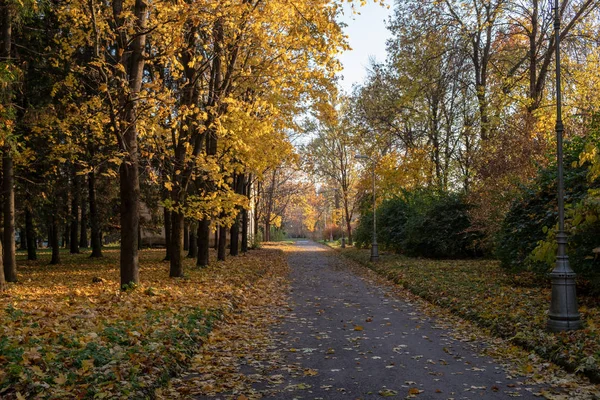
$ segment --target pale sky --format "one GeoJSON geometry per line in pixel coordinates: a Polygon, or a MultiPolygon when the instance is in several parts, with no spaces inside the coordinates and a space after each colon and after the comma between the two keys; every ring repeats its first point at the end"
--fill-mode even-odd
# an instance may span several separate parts
{"type": "Polygon", "coordinates": [[[356,9],[361,14],[353,14],[349,6],[344,8],[345,11],[343,16],[340,20],[348,25],[344,30],[352,50],[344,53],[339,58],[344,68],[340,75],[345,78],[338,83],[345,92],[350,93],[353,84],[363,82],[367,74],[366,70],[369,65],[369,58],[374,58],[378,61],[384,61],[386,56],[385,47],[386,41],[390,36],[390,32],[386,29],[385,24],[393,11],[393,0],[386,0],[385,2],[390,8],[373,3],[373,0],[368,0],[368,4],[362,7],[357,6],[356,9]]]}

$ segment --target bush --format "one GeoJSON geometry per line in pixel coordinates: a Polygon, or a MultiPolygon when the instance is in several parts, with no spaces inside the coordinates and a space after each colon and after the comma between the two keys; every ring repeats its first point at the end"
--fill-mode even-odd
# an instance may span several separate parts
{"type": "MultiPolygon", "coordinates": [[[[384,201],[377,209],[378,242],[383,249],[391,250],[408,255],[435,258],[454,258],[480,255],[481,252],[477,245],[481,234],[472,228],[468,212],[470,207],[459,194],[426,190],[419,190],[411,192],[405,192],[404,196],[384,201]]],[[[355,232],[355,239],[358,246],[366,246],[371,242],[372,228],[372,213],[364,213],[355,232]]]]}
{"type": "MultiPolygon", "coordinates": [[[[557,184],[557,165],[553,163],[548,167],[540,170],[536,179],[531,185],[523,188],[520,198],[514,201],[503,222],[497,237],[496,254],[504,268],[516,272],[528,270],[540,273],[547,273],[553,268],[556,251],[555,239],[558,215],[556,190],[557,184]]],[[[572,268],[583,277],[593,278],[599,273],[598,261],[594,256],[593,249],[599,245],[600,223],[597,216],[599,210],[597,198],[589,192],[600,188],[600,182],[588,183],[588,166],[581,166],[578,161],[585,146],[584,140],[576,139],[565,143],[564,162],[565,194],[565,203],[566,215],[565,228],[569,237],[567,252],[572,268]]],[[[587,141],[597,141],[591,135],[587,141]]]]}

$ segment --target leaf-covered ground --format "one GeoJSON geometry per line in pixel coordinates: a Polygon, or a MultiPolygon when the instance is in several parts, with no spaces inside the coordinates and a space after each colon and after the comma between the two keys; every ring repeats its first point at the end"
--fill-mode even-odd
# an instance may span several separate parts
{"type": "Polygon", "coordinates": [[[600,298],[579,296],[580,311],[586,329],[571,332],[551,333],[545,329],[550,301],[550,287],[530,275],[510,275],[500,268],[497,262],[486,260],[439,260],[413,259],[391,254],[384,254],[376,265],[369,263],[369,250],[359,250],[351,247],[341,250],[344,255],[361,263],[408,289],[415,294],[460,316],[475,322],[495,335],[505,338],[529,350],[572,371],[581,372],[594,381],[600,381],[600,298]]]}
{"type": "Polygon", "coordinates": [[[193,260],[188,260],[188,276],[183,279],[168,278],[168,263],[162,262],[165,250],[146,250],[141,253],[141,286],[124,292],[118,289],[118,250],[105,251],[106,258],[95,260],[89,259],[87,254],[63,256],[63,266],[49,266],[46,257],[34,262],[19,260],[19,283],[10,285],[8,292],[0,297],[0,399],[42,398],[57,399],[80,398],[150,398],[175,375],[191,364],[201,362],[212,364],[209,360],[199,360],[195,355],[216,323],[226,325],[256,298],[266,294],[263,290],[278,284],[286,273],[287,267],[281,251],[272,250],[256,250],[205,269],[193,268],[193,260]]]}

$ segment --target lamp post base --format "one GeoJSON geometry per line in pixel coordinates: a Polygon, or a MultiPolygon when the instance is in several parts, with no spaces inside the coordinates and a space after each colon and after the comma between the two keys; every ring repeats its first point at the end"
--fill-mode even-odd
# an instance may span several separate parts
{"type": "Polygon", "coordinates": [[[378,245],[377,243],[372,243],[370,260],[371,262],[375,262],[379,260],[378,245]]]}
{"type": "Polygon", "coordinates": [[[552,293],[549,317],[547,324],[547,329],[553,332],[576,330],[583,328],[578,309],[576,294],[575,274],[570,268],[567,256],[559,256],[554,270],[549,274],[552,284],[552,293]]]}

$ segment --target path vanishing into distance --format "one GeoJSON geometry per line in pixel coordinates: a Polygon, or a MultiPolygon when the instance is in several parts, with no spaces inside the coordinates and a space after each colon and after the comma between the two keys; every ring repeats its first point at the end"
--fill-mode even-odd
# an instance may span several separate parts
{"type": "Polygon", "coordinates": [[[289,253],[288,259],[291,269],[291,312],[280,329],[280,336],[288,351],[284,353],[289,363],[299,363],[305,369],[318,371],[318,375],[295,378],[286,383],[290,388],[311,386],[300,393],[281,393],[275,397],[283,399],[298,398],[347,399],[414,396],[420,399],[476,399],[537,398],[534,394],[540,391],[539,387],[525,385],[509,374],[489,357],[481,356],[482,343],[461,341],[449,334],[447,323],[423,315],[414,304],[393,294],[386,288],[369,282],[345,267],[345,260],[325,246],[306,241],[300,241],[296,243],[297,250],[289,253]]]}
{"type": "MultiPolygon", "coordinates": [[[[242,363],[233,367],[227,366],[220,371],[236,369],[236,375],[222,375],[234,387],[233,381],[248,380],[251,386],[241,390],[207,396],[196,391],[195,399],[231,399],[244,400],[256,398],[283,399],[366,399],[392,398],[439,399],[530,399],[546,397],[557,399],[598,399],[595,394],[578,395],[580,388],[576,378],[565,385],[565,372],[560,369],[559,378],[551,365],[512,347],[505,341],[487,336],[471,324],[453,316],[410,294],[367,269],[355,264],[328,247],[309,241],[298,241],[284,248],[290,268],[290,284],[286,308],[264,305],[255,312],[254,321],[237,324],[231,331],[238,337],[233,343],[255,341],[251,347],[239,348],[225,346],[225,356],[213,354],[213,360],[234,359],[230,354],[237,353],[242,363]],[[551,371],[538,374],[535,381],[519,373],[519,369],[530,362],[535,369],[551,371]],[[482,353],[487,350],[497,355],[503,346],[520,355],[500,356],[500,362],[482,353]],[[278,314],[277,322],[261,323],[260,314],[278,314]],[[268,331],[269,340],[250,337],[262,330],[268,331]]],[[[210,387],[218,382],[220,373],[209,375],[200,373],[192,373],[182,380],[188,387],[184,393],[195,393],[193,387],[210,387]]]]}

